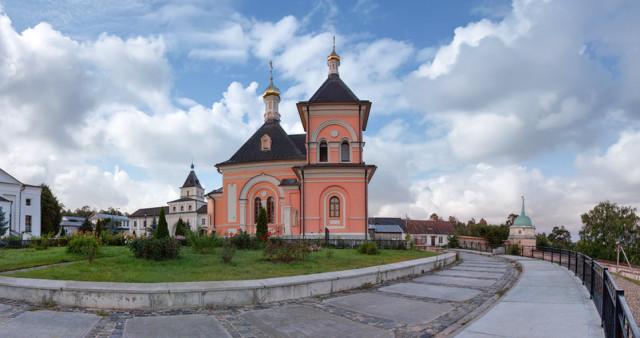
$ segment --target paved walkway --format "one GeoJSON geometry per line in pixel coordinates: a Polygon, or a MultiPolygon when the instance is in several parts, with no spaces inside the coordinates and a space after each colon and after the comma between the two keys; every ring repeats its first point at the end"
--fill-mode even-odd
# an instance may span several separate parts
{"type": "Polygon", "coordinates": [[[516,257],[523,267],[523,273],[520,280],[514,288],[509,291],[505,297],[485,314],[467,326],[457,337],[462,338],[471,337],[605,337],[604,332],[600,325],[600,318],[596,308],[587,290],[582,284],[579,278],[565,268],[549,262],[530,258],[516,257]]]}
{"type": "Polygon", "coordinates": [[[123,337],[154,337],[203,336],[212,337],[349,337],[353,336],[382,337],[406,336],[411,337],[450,336],[459,333],[460,337],[491,335],[521,336],[603,336],[595,309],[585,293],[577,290],[583,287],[574,281],[566,271],[547,262],[523,260],[524,274],[520,274],[514,263],[500,258],[462,253],[463,262],[448,269],[429,273],[419,277],[382,284],[375,287],[325,296],[259,306],[158,312],[126,311],[103,311],[55,306],[50,304],[35,305],[0,300],[0,335],[4,337],[123,337]],[[505,296],[500,296],[512,286],[521,275],[522,280],[505,296]],[[541,318],[545,325],[529,320],[525,318],[541,318]],[[540,295],[549,301],[539,301],[540,295]],[[568,324],[569,330],[561,331],[568,324]],[[472,320],[484,313],[480,319],[472,320]]]}

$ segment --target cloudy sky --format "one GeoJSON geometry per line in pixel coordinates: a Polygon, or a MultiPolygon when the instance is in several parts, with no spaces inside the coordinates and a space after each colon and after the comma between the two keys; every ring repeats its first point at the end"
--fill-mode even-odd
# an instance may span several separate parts
{"type": "Polygon", "coordinates": [[[640,9],[640,1],[597,0],[431,1],[247,1],[38,0],[32,1],[0,0],[0,167],[27,184],[47,183],[67,208],[112,206],[131,213],[141,207],[158,206],[177,197],[193,158],[197,174],[208,192],[222,185],[214,164],[228,159],[262,123],[263,108],[260,94],[268,84],[269,60],[273,60],[275,84],[282,90],[282,126],[291,133],[303,132],[294,106],[297,101],[308,100],[327,76],[326,60],[335,34],[341,76],[359,98],[374,102],[365,136],[365,162],[379,166],[370,187],[370,215],[424,218],[434,212],[466,221],[472,217],[502,224],[509,213],[519,213],[522,194],[527,198],[527,213],[541,232],[563,224],[576,235],[581,226],[579,215],[603,200],[634,206],[640,205],[640,9]]]}

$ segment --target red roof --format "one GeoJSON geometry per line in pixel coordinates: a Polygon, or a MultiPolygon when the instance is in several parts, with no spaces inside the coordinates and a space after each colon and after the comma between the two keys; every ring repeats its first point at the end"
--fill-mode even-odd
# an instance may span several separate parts
{"type": "Polygon", "coordinates": [[[455,234],[455,229],[451,223],[447,221],[439,221],[417,220],[405,220],[405,227],[406,231],[410,234],[434,234],[451,235],[455,234]]]}

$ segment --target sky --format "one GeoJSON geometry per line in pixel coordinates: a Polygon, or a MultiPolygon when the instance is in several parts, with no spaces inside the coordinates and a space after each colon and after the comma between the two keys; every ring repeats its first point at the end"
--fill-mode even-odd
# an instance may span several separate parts
{"type": "Polygon", "coordinates": [[[207,192],[222,186],[215,164],[227,160],[263,123],[262,93],[269,83],[269,61],[273,62],[274,84],[281,89],[281,124],[288,133],[303,133],[294,103],[308,100],[327,77],[326,57],[331,53],[333,36],[341,59],[340,76],[359,98],[373,102],[365,137],[364,162],[379,166],[369,188],[369,216],[424,218],[435,212],[442,217],[454,216],[463,221],[484,219],[497,225],[521,209],[521,195],[526,197],[526,211],[539,232],[548,232],[555,226],[564,226],[576,236],[582,225],[580,218],[602,200],[637,207],[640,203],[640,45],[640,2],[615,0],[357,1],[230,1],[54,0],[0,1],[0,167],[26,184],[47,184],[67,209],[87,205],[99,209],[111,207],[131,213],[139,208],[158,206],[176,198],[192,163],[207,192]]]}

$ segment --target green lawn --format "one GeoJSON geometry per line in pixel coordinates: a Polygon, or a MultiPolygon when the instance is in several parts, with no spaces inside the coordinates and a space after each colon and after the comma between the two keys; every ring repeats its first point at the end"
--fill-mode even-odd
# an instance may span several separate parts
{"type": "Polygon", "coordinates": [[[134,258],[126,247],[106,247],[117,251],[116,256],[97,259],[91,263],[84,261],[59,266],[47,267],[28,271],[12,273],[8,272],[2,275],[15,277],[40,278],[63,280],[148,283],[155,282],[213,281],[228,280],[245,280],[308,274],[367,267],[432,256],[437,254],[427,252],[396,250],[382,250],[381,254],[373,256],[363,255],[354,250],[333,250],[333,256],[328,258],[325,251],[310,253],[308,261],[286,264],[280,263],[276,264],[263,261],[262,250],[237,250],[231,264],[225,264],[221,261],[219,248],[214,254],[195,254],[188,248],[182,248],[180,259],[168,261],[158,262],[134,258]]]}
{"type": "MultiPolygon", "coordinates": [[[[85,256],[77,254],[69,254],[65,252],[66,247],[52,247],[46,250],[24,249],[4,249],[0,250],[0,272],[52,264],[59,263],[86,260],[85,256]]],[[[103,247],[99,257],[109,257],[123,254],[123,248],[117,247],[103,247]]]]}

